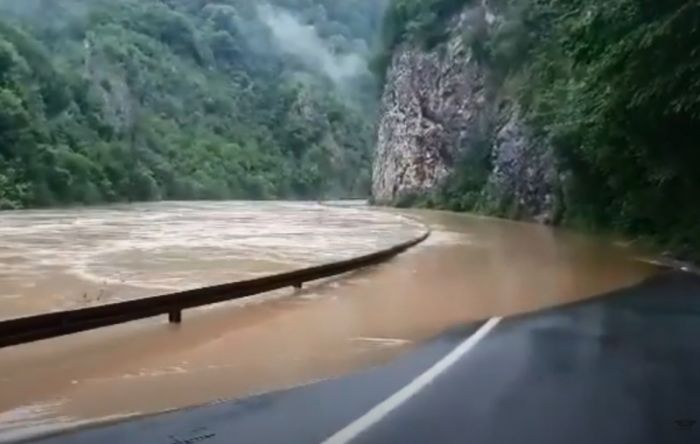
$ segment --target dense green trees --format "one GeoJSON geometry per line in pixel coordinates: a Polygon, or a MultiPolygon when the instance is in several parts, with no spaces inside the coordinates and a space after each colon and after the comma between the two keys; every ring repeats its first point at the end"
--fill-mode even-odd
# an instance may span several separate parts
{"type": "Polygon", "coordinates": [[[529,28],[535,30],[532,46],[532,61],[523,71],[530,91],[523,91],[524,102],[528,103],[533,121],[551,137],[563,166],[572,175],[566,184],[568,221],[614,228],[638,235],[661,236],[673,244],[700,247],[700,208],[697,204],[700,180],[696,170],[700,162],[700,7],[696,1],[640,2],[635,0],[591,1],[540,0],[535,2],[525,18],[529,28]]]}
{"type": "MultiPolygon", "coordinates": [[[[211,198],[312,198],[324,196],[365,196],[368,190],[373,108],[371,103],[373,78],[359,69],[342,78],[342,85],[322,70],[303,63],[303,54],[291,52],[273,34],[275,24],[262,21],[257,2],[242,0],[72,0],[60,1],[31,0],[24,2],[1,1],[0,38],[0,208],[129,200],[211,198]]],[[[358,0],[349,4],[326,0],[277,0],[269,2],[303,26],[310,25],[323,46],[307,49],[326,51],[331,64],[349,55],[362,59],[370,50],[381,12],[374,0],[358,0]]]]}

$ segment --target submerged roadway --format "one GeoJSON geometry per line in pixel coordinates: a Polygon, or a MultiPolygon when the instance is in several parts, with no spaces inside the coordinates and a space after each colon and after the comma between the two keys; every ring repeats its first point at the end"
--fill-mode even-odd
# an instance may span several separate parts
{"type": "Polygon", "coordinates": [[[236,401],[224,402],[45,437],[37,442],[47,444],[99,444],[136,443],[152,444],[365,443],[467,443],[490,444],[521,443],[614,444],[688,444],[700,442],[700,352],[700,277],[691,273],[671,272],[650,279],[639,285],[584,302],[517,317],[490,319],[451,330],[387,365],[346,377],[236,401]]]}

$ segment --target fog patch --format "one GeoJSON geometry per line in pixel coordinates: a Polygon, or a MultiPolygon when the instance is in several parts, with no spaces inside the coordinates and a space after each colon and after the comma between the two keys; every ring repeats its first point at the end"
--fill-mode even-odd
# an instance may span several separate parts
{"type": "Polygon", "coordinates": [[[50,20],[49,23],[54,27],[65,24],[65,20],[80,18],[88,14],[91,7],[97,4],[105,3],[104,0],[92,0],[88,2],[84,0],[55,0],[50,2],[39,0],[0,0],[0,11],[4,14],[6,14],[24,19],[41,19],[50,20]]]}
{"type": "Polygon", "coordinates": [[[258,6],[258,14],[262,23],[269,29],[274,43],[281,52],[292,56],[301,61],[307,68],[320,72],[328,77],[337,86],[342,87],[347,86],[348,82],[363,76],[369,75],[366,54],[360,53],[352,53],[336,54],[321,37],[314,26],[305,24],[288,11],[267,4],[258,6]]]}

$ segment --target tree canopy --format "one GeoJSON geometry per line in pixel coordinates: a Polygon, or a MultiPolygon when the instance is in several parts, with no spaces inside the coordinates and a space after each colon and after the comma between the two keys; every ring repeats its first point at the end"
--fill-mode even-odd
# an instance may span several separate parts
{"type": "Polygon", "coordinates": [[[302,198],[364,196],[368,193],[375,81],[362,64],[372,45],[371,37],[381,22],[381,10],[374,0],[343,2],[328,0],[275,0],[267,4],[275,14],[268,18],[258,3],[245,0],[87,0],[2,2],[0,24],[0,207],[11,208],[44,205],[162,199],[275,198],[302,198]],[[290,48],[279,32],[303,32],[312,47],[290,48]],[[305,63],[305,58],[321,52],[326,65],[305,63]]]}

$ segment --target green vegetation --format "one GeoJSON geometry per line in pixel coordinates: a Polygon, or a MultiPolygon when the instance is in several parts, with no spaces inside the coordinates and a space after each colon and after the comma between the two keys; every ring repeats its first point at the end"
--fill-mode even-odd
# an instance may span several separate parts
{"type": "MultiPolygon", "coordinates": [[[[700,251],[700,207],[697,203],[700,190],[700,148],[700,3],[690,0],[654,2],[631,0],[500,0],[487,2],[497,18],[487,31],[478,23],[464,32],[479,62],[489,67],[500,94],[509,96],[519,102],[532,126],[553,145],[563,178],[562,223],[596,229],[612,229],[636,236],[654,238],[668,245],[700,251]]],[[[470,0],[394,0],[385,24],[383,66],[397,43],[408,41],[431,45],[439,44],[451,14],[470,4],[470,0]]],[[[458,173],[461,184],[451,184],[443,201],[471,203],[474,181],[463,178],[474,175],[465,170],[458,173]]]]}
{"type": "MultiPolygon", "coordinates": [[[[700,177],[694,169],[700,162],[700,5],[694,1],[640,2],[636,0],[490,0],[487,5],[496,14],[494,23],[486,23],[482,3],[474,0],[392,0],[382,23],[384,0],[271,0],[264,5],[248,0],[24,0],[0,0],[0,208],[159,199],[298,198],[366,196],[369,188],[375,90],[374,77],[365,71],[363,61],[370,53],[377,33],[383,46],[373,63],[376,73],[383,74],[396,47],[404,41],[430,49],[443,42],[458,11],[474,11],[462,32],[478,63],[488,66],[497,93],[517,101],[534,129],[554,147],[563,180],[561,221],[573,225],[617,230],[643,237],[656,237],[674,246],[700,247],[700,206],[696,205],[700,177]]],[[[429,204],[464,210],[476,209],[489,166],[488,142],[462,161],[453,179],[429,204]]]]}
{"type": "Polygon", "coordinates": [[[700,208],[697,204],[700,180],[696,170],[700,160],[700,3],[687,0],[649,3],[630,0],[615,0],[606,2],[549,0],[536,2],[525,18],[528,28],[535,30],[529,64],[522,71],[528,85],[521,91],[523,103],[527,104],[532,121],[551,138],[563,168],[571,173],[571,180],[566,185],[566,218],[568,222],[596,227],[610,227],[635,235],[660,237],[673,246],[689,246],[700,252],[700,208]]]}
{"type": "Polygon", "coordinates": [[[250,0],[61,0],[29,0],[21,2],[0,0],[0,208],[159,199],[300,198],[367,196],[369,187],[373,116],[373,79],[357,62],[369,52],[370,38],[380,24],[381,8],[375,0],[336,1],[330,0],[274,0],[264,9],[250,0]],[[298,47],[301,37],[284,42],[276,32],[305,32],[303,38],[319,47],[298,47]],[[304,57],[316,57],[321,51],[324,64],[305,62],[304,57]]]}

